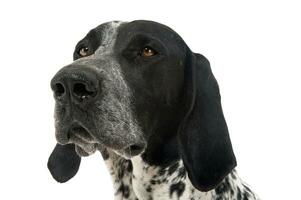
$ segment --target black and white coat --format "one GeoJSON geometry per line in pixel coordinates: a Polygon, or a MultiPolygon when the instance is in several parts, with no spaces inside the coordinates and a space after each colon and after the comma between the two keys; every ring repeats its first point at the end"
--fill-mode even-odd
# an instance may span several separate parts
{"type": "Polygon", "coordinates": [[[234,170],[228,175],[224,179],[216,188],[206,192],[199,191],[191,184],[184,166],[181,160],[176,161],[170,165],[165,167],[151,166],[144,162],[140,156],[136,157],[131,160],[127,160],[111,152],[112,153],[103,153],[105,161],[113,181],[115,193],[115,200],[165,200],[169,199],[180,200],[214,200],[212,199],[221,200],[251,200],[259,199],[250,189],[238,176],[236,170],[234,170]]]}
{"type": "Polygon", "coordinates": [[[79,168],[81,160],[80,156],[89,156],[97,150],[101,152],[113,179],[115,191],[115,200],[147,200],[188,199],[192,200],[203,199],[257,199],[253,192],[239,178],[235,170],[236,162],[221,105],[218,85],[212,73],[209,62],[204,56],[192,52],[180,36],[167,26],[155,22],[139,20],[127,23],[121,22],[111,22],[103,24],[93,29],[78,43],[74,52],[74,62],[60,70],[52,79],[51,84],[56,102],[55,111],[55,123],[57,144],[48,160],[48,167],[53,177],[60,182],[66,182],[76,174],[79,168]]]}

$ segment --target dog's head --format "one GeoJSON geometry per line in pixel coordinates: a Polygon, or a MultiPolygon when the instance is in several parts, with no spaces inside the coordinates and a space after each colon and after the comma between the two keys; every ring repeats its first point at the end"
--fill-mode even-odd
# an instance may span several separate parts
{"type": "Polygon", "coordinates": [[[129,23],[113,22],[103,24],[90,31],[76,46],[74,53],[74,62],[62,68],[52,79],[51,84],[56,102],[55,111],[55,122],[57,145],[49,160],[49,167],[54,177],[61,182],[67,181],[76,173],[79,166],[80,159],[77,155],[86,156],[103,147],[108,148],[127,159],[140,154],[148,163],[157,165],[165,164],[176,158],[181,157],[188,172],[189,178],[195,187],[204,191],[211,189],[217,184],[235,167],[236,163],[222,111],[218,86],[206,58],[201,55],[192,53],[180,36],[168,27],[158,23],[147,21],[134,21],[129,23]]]}

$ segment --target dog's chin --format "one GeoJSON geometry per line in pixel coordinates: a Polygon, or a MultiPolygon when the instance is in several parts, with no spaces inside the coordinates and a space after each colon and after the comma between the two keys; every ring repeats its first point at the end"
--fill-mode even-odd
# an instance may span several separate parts
{"type": "MultiPolygon", "coordinates": [[[[80,124],[79,123],[75,123],[62,130],[68,130],[64,132],[66,133],[60,134],[61,135],[67,134],[68,136],[68,142],[70,145],[70,143],[75,145],[75,150],[78,155],[82,157],[86,157],[91,155],[95,153],[97,149],[98,150],[104,147],[113,151],[117,154],[127,159],[130,159],[143,153],[146,147],[145,142],[142,141],[134,143],[125,147],[121,147],[125,144],[121,145],[117,143],[108,143],[98,140],[96,136],[95,138],[92,132],[80,124]]],[[[65,144],[62,142],[60,142],[60,137],[57,137],[57,141],[62,144],[65,144]]],[[[109,140],[105,140],[103,141],[107,141],[109,140]]]]}
{"type": "Polygon", "coordinates": [[[75,145],[75,150],[78,155],[82,157],[84,157],[94,154],[97,149],[99,143],[97,141],[93,136],[89,130],[78,124],[73,124],[68,128],[68,132],[69,142],[67,143],[71,143],[75,145]]]}

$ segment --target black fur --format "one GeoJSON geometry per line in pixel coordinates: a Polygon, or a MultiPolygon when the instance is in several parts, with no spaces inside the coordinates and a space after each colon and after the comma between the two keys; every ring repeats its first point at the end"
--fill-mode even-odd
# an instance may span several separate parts
{"type": "Polygon", "coordinates": [[[179,131],[179,141],[181,145],[180,152],[190,179],[194,186],[201,191],[207,191],[213,189],[225,176],[229,174],[236,165],[236,161],[230,140],[226,123],[223,114],[220,101],[219,89],[216,81],[212,73],[209,62],[204,56],[197,54],[191,54],[190,66],[186,68],[188,76],[186,81],[191,82],[186,84],[187,86],[189,108],[189,112],[185,119],[183,120],[181,129],[179,131]]]}

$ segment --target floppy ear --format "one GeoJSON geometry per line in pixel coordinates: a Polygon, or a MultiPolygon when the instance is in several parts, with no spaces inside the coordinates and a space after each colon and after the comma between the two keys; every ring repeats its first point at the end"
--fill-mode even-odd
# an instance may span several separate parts
{"type": "Polygon", "coordinates": [[[47,166],[51,174],[55,180],[61,183],[63,183],[67,181],[73,177],[77,172],[79,168],[81,160],[81,159],[76,153],[74,144],[70,144],[64,145],[57,144],[55,147],[48,160],[47,166]]]}
{"type": "Polygon", "coordinates": [[[218,85],[212,73],[209,62],[205,57],[199,54],[190,53],[188,60],[188,64],[185,69],[186,99],[186,115],[180,126],[179,133],[180,152],[186,169],[191,182],[199,191],[208,191],[214,188],[222,181],[225,176],[229,174],[236,165],[236,161],[229,136],[227,127],[222,110],[218,85]]]}

